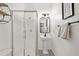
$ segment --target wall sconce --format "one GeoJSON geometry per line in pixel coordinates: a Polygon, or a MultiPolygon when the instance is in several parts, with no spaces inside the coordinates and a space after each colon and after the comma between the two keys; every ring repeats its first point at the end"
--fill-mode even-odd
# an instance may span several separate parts
{"type": "Polygon", "coordinates": [[[0,3],[0,23],[8,23],[11,19],[11,11],[7,4],[3,3],[0,3]]]}

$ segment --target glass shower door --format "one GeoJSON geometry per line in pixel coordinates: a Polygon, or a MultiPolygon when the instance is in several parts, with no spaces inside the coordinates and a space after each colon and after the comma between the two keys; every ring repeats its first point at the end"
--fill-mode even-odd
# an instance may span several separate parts
{"type": "Polygon", "coordinates": [[[23,32],[23,28],[24,18],[24,12],[19,12],[15,11],[14,13],[13,11],[13,56],[23,56],[24,54],[24,40],[23,36],[24,36],[23,32]]]}

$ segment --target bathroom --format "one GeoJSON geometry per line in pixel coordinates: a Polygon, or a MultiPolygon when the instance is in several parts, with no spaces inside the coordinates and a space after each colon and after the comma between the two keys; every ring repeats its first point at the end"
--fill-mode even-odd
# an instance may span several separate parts
{"type": "Polygon", "coordinates": [[[11,18],[4,18],[4,21],[7,19],[10,21],[6,22],[2,22],[0,20],[0,56],[79,56],[79,46],[78,44],[79,38],[78,34],[79,36],[79,23],[75,23],[71,25],[71,23],[78,21],[79,21],[79,3],[73,3],[73,6],[72,3],[68,3],[74,7],[71,7],[72,11],[71,14],[73,15],[69,17],[66,19],[61,18],[63,17],[62,14],[63,16],[62,10],[63,12],[62,5],[64,4],[65,6],[65,3],[5,3],[10,9],[10,11],[9,9],[11,15],[9,17],[11,18]],[[58,37],[59,29],[60,29],[60,25],[66,24],[69,23],[70,23],[71,29],[71,38],[69,39],[63,39],[60,37],[58,37]],[[47,17],[46,19],[48,20],[47,25],[48,26],[47,30],[41,29],[39,28],[42,28],[42,25],[40,26],[42,18],[43,17],[47,17]]]}

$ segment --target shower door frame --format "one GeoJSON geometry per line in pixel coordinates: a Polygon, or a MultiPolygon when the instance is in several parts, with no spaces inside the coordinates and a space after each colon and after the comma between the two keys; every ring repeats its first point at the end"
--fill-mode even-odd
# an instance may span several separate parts
{"type": "MultiPolygon", "coordinates": [[[[36,23],[36,45],[35,52],[35,56],[37,56],[38,50],[38,14],[36,10],[12,10],[12,20],[11,24],[12,36],[12,48],[11,46],[12,52],[12,57],[13,55],[14,50],[13,52],[14,47],[13,43],[14,37],[14,31],[13,28],[14,30],[13,25],[13,12],[25,12],[23,13],[28,12],[36,12],[36,20],[37,18],[36,23]]],[[[24,55],[25,57],[25,53],[24,51],[24,55]]],[[[25,47],[24,50],[25,52],[25,47]]],[[[24,16],[25,16],[25,15],[24,14],[24,16]]],[[[25,44],[24,43],[24,45],[25,45],[25,44]]]]}

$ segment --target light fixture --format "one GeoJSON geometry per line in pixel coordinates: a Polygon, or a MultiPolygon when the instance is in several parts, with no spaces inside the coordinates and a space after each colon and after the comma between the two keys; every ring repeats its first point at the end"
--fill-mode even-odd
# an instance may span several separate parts
{"type": "Polygon", "coordinates": [[[0,23],[8,23],[11,19],[11,11],[7,4],[3,3],[0,3],[0,23]]]}

